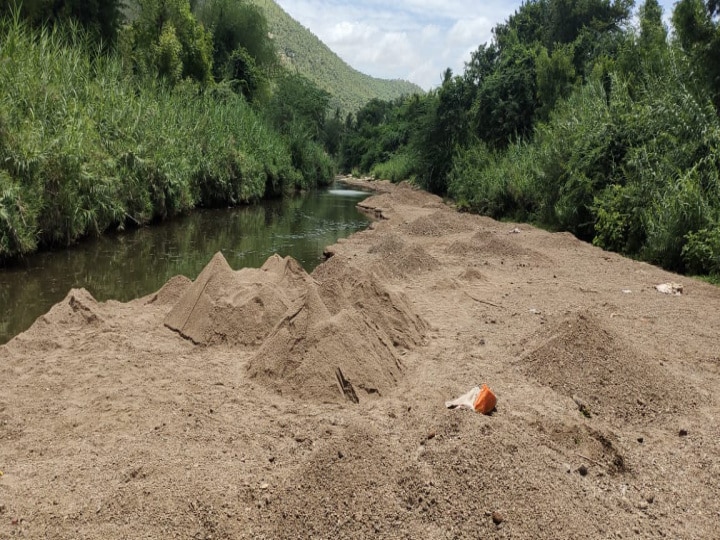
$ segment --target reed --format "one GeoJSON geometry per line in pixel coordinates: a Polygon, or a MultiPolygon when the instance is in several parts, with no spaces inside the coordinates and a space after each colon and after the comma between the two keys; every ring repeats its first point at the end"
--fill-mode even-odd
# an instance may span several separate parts
{"type": "MultiPolygon", "coordinates": [[[[40,30],[30,29],[17,19],[0,21],[0,260],[27,254],[43,246],[69,244],[86,235],[99,234],[111,228],[140,225],[186,212],[197,206],[223,206],[243,204],[271,195],[275,196],[327,178],[332,173],[326,169],[307,178],[293,164],[290,143],[270,127],[243,98],[221,85],[203,89],[189,82],[181,82],[171,89],[155,79],[136,79],[119,58],[92,48],[92,41],[78,28],[70,25],[40,30]]],[[[309,160],[325,165],[320,156],[310,156],[309,160]]]]}

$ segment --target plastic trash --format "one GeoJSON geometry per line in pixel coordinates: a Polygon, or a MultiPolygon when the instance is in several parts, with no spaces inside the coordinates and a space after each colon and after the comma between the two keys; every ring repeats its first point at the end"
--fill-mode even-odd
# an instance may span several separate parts
{"type": "Polygon", "coordinates": [[[655,287],[660,293],[667,294],[677,296],[681,296],[683,293],[683,285],[676,283],[671,282],[667,283],[660,284],[655,287]]]}
{"type": "Polygon", "coordinates": [[[497,398],[490,388],[485,383],[480,387],[476,386],[455,400],[447,401],[444,405],[450,409],[460,408],[472,410],[484,414],[490,414],[496,407],[497,398]]]}

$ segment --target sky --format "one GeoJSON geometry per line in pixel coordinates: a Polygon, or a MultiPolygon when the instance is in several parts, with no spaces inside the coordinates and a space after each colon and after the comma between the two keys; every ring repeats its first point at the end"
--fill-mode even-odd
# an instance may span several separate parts
{"type": "MultiPolygon", "coordinates": [[[[442,74],[448,66],[456,73],[461,73],[472,52],[491,39],[491,29],[510,15],[521,5],[521,1],[478,0],[275,0],[282,8],[316,35],[347,63],[359,71],[380,78],[409,80],[427,90],[440,84],[442,74]]],[[[659,0],[668,18],[675,0],[659,0]]]]}

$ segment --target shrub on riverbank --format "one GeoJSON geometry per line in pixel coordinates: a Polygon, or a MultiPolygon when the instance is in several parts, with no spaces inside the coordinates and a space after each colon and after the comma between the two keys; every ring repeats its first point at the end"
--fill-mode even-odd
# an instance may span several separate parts
{"type": "MultiPolygon", "coordinates": [[[[79,30],[57,29],[35,32],[17,21],[0,22],[0,259],[24,254],[46,245],[68,245],[80,237],[127,224],[141,224],[179,214],[197,206],[220,206],[241,204],[297,188],[310,187],[302,172],[294,167],[288,142],[262,119],[242,97],[221,85],[203,88],[191,83],[180,83],[171,89],[157,81],[133,78],[117,57],[90,53],[84,34],[79,30]]],[[[313,182],[328,182],[333,176],[323,160],[313,182]]]]}

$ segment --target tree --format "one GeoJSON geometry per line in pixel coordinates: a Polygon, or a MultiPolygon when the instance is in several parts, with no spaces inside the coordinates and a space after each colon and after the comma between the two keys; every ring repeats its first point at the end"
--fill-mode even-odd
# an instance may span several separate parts
{"type": "Polygon", "coordinates": [[[138,71],[150,74],[159,74],[172,84],[183,78],[189,78],[204,84],[211,80],[212,70],[212,36],[195,18],[191,12],[188,0],[145,0],[140,5],[140,14],[129,31],[129,39],[134,63],[138,71]]]}
{"type": "Polygon", "coordinates": [[[544,119],[548,118],[550,113],[554,108],[558,100],[568,98],[577,83],[576,71],[573,63],[574,53],[574,48],[571,44],[557,47],[550,56],[546,48],[542,47],[537,57],[536,67],[537,89],[538,102],[542,105],[537,115],[544,119]]]}
{"type": "Polygon", "coordinates": [[[514,31],[506,35],[496,68],[482,83],[477,92],[477,98],[473,106],[472,111],[474,133],[493,147],[504,148],[514,138],[527,136],[532,128],[536,109],[538,108],[536,70],[536,46],[529,46],[520,42],[514,31]]]}
{"type": "MultiPolygon", "coordinates": [[[[263,73],[252,76],[259,78],[268,75],[277,65],[277,57],[273,42],[269,37],[268,24],[260,8],[243,0],[208,0],[197,8],[197,17],[213,35],[213,61],[215,78],[218,80],[237,73],[237,60],[244,57],[243,50],[250,58],[253,66],[263,73]]],[[[250,62],[245,59],[243,72],[247,75],[250,62]]]]}
{"type": "Polygon", "coordinates": [[[677,3],[673,14],[672,21],[675,28],[678,42],[691,59],[697,72],[700,73],[705,83],[713,94],[713,99],[716,109],[720,112],[720,24],[717,20],[718,9],[720,2],[710,0],[706,6],[701,0],[682,0],[677,3]]]}

